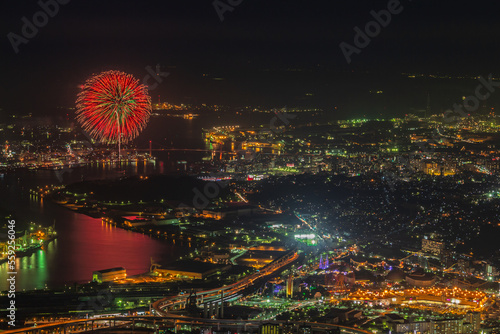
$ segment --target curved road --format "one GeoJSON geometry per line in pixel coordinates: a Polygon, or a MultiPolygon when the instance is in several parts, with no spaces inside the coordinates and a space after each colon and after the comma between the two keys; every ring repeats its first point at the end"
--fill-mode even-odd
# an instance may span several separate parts
{"type": "MultiPolygon", "coordinates": [[[[265,266],[265,267],[253,274],[248,276],[237,282],[229,285],[214,289],[198,292],[197,293],[197,303],[202,303],[206,299],[220,296],[222,294],[225,296],[231,296],[236,295],[243,290],[251,286],[255,281],[271,274],[285,266],[297,260],[299,256],[297,252],[293,251],[265,266]]],[[[182,306],[186,304],[188,296],[184,295],[180,296],[172,296],[157,301],[152,304],[152,309],[156,315],[165,316],[168,314],[168,309],[172,308],[178,305],[182,306]]]]}

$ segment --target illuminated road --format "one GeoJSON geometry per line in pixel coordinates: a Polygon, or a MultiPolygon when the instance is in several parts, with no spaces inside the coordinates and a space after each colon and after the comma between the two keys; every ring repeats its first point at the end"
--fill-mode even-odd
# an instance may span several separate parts
{"type": "MultiPolygon", "coordinates": [[[[221,294],[225,295],[224,299],[229,298],[231,299],[238,295],[243,290],[253,285],[255,281],[260,279],[273,273],[285,266],[297,260],[299,256],[297,252],[294,251],[269,264],[253,274],[248,276],[237,282],[230,285],[214,289],[198,292],[197,293],[197,304],[202,304],[207,301],[207,299],[211,300],[214,298],[220,298],[221,294]]],[[[174,308],[176,306],[185,307],[188,296],[185,295],[181,296],[177,296],[169,297],[159,300],[152,304],[152,309],[157,315],[168,316],[168,309],[174,308]]]]}
{"type": "Polygon", "coordinates": [[[167,317],[151,316],[133,316],[113,317],[101,319],[84,319],[67,321],[63,323],[51,324],[5,331],[1,333],[9,334],[22,333],[29,334],[62,333],[75,333],[92,332],[101,329],[105,329],[109,330],[114,328],[139,329],[147,329],[152,332],[160,329],[173,328],[177,330],[184,326],[189,326],[232,329],[238,332],[244,331],[257,330],[262,324],[291,325],[296,327],[301,326],[310,326],[312,331],[325,331],[339,328],[343,334],[370,334],[368,331],[330,324],[305,322],[292,323],[284,321],[263,320],[265,321],[247,320],[221,319],[208,319],[185,317],[181,317],[172,315],[167,317]]]}
{"type": "MultiPolygon", "coordinates": [[[[251,319],[254,320],[266,320],[275,319],[279,315],[283,313],[292,311],[298,309],[303,308],[324,302],[320,299],[308,301],[297,301],[283,300],[281,301],[274,299],[269,302],[274,303],[279,302],[293,304],[291,305],[283,305],[283,307],[280,307],[271,312],[263,312],[251,319]]],[[[249,302],[245,303],[239,303],[239,305],[251,305],[256,303],[254,302],[249,302]]],[[[263,301],[261,307],[265,307],[268,301],[263,301]]]]}

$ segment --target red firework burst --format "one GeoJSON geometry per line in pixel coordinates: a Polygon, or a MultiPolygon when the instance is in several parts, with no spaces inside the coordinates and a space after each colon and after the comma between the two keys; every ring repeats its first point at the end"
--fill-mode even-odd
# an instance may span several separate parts
{"type": "Polygon", "coordinates": [[[146,126],[151,113],[151,100],[145,85],[139,84],[139,80],[135,79],[132,75],[117,71],[106,71],[94,76],[87,80],[78,96],[77,103],[77,120],[81,123],[83,128],[95,139],[108,143],[118,142],[119,137],[123,143],[134,139],[146,126]]]}

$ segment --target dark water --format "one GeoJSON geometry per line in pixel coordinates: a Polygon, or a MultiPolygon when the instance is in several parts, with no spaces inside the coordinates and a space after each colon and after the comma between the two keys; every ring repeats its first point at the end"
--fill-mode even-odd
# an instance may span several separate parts
{"type": "MultiPolygon", "coordinates": [[[[39,199],[29,194],[30,186],[58,183],[53,171],[26,172],[20,171],[13,174],[7,174],[0,181],[2,207],[6,207],[15,213],[17,231],[23,231],[30,221],[47,227],[55,222],[58,238],[49,244],[46,249],[37,251],[32,255],[16,259],[17,280],[16,285],[17,290],[64,286],[66,284],[80,283],[91,280],[92,271],[121,266],[125,267],[129,276],[148,271],[151,257],[158,261],[172,261],[189,250],[188,245],[176,244],[151,238],[141,234],[124,230],[105,224],[100,220],[76,213],[47,200],[39,199]]],[[[90,178],[96,177],[100,169],[102,176],[112,177],[112,172],[106,170],[110,166],[91,166],[73,171],[70,177],[80,180],[80,174],[90,178]]],[[[7,263],[0,265],[0,290],[7,289],[7,263]]],[[[138,167],[130,165],[128,169],[143,174],[153,171],[155,167],[142,165],[138,167]]]]}
{"type": "MultiPolygon", "coordinates": [[[[40,200],[30,195],[29,189],[52,184],[62,184],[54,171],[32,171],[20,170],[14,173],[10,173],[0,178],[0,205],[3,210],[14,213],[17,230],[22,232],[31,221],[46,227],[54,223],[59,237],[46,248],[29,256],[16,259],[16,269],[17,273],[16,290],[27,290],[57,287],[90,281],[93,271],[120,266],[124,266],[129,275],[145,272],[149,269],[151,257],[157,261],[166,262],[172,261],[189,251],[189,245],[175,244],[150,238],[141,234],[127,231],[104,224],[100,220],[76,213],[49,201],[40,200]]],[[[152,119],[149,126],[137,141],[139,147],[147,148],[150,139],[157,145],[181,148],[205,148],[201,128],[217,120],[189,119],[161,117],[152,119]]],[[[178,160],[195,161],[210,153],[196,152],[154,152],[158,159],[155,163],[126,163],[122,165],[128,175],[145,175],[157,173],[167,173],[175,169],[178,160]]],[[[87,180],[119,177],[113,166],[102,164],[93,164],[83,167],[73,169],[64,174],[63,183],[70,183],[79,181],[83,178],[87,180]]],[[[7,290],[7,263],[0,265],[0,290],[7,290]]]]}

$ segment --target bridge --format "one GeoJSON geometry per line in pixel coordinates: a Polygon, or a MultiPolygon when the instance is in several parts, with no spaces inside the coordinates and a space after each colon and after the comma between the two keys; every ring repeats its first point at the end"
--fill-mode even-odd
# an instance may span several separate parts
{"type": "Polygon", "coordinates": [[[176,332],[184,327],[228,329],[234,332],[257,332],[260,326],[264,324],[274,324],[281,327],[286,326],[291,326],[298,330],[299,326],[306,326],[316,331],[335,331],[347,334],[366,334],[371,332],[338,325],[319,323],[266,320],[245,320],[223,319],[223,308],[224,302],[239,299],[242,295],[243,290],[251,286],[257,281],[296,261],[300,257],[296,251],[292,251],[272,262],[253,274],[248,276],[237,282],[229,285],[214,289],[198,292],[194,301],[198,305],[204,305],[205,318],[198,318],[169,313],[169,310],[186,308],[192,296],[185,295],[168,297],[158,300],[151,305],[152,315],[138,316],[96,316],[86,319],[79,319],[55,322],[36,326],[4,331],[2,334],[20,333],[27,334],[45,334],[54,333],[61,334],[95,332],[119,332],[142,331],[158,333],[159,330],[172,329],[176,332]],[[220,319],[213,319],[213,317],[220,317],[220,319]]]}
{"type": "MultiPolygon", "coordinates": [[[[235,283],[215,289],[197,292],[196,297],[196,305],[204,305],[206,309],[208,303],[210,315],[213,315],[214,312],[220,314],[223,302],[237,299],[241,296],[240,293],[245,289],[251,286],[254,282],[271,274],[298,259],[299,255],[296,251],[292,251],[280,258],[270,263],[255,273],[246,277],[235,283]],[[214,306],[217,309],[213,310],[214,306]]],[[[182,309],[187,307],[189,296],[183,295],[169,297],[159,300],[152,304],[152,309],[155,314],[163,316],[168,316],[168,310],[179,308],[182,309]]]]}
{"type": "Polygon", "coordinates": [[[37,326],[5,331],[1,334],[45,334],[54,333],[61,334],[95,332],[97,331],[106,332],[133,332],[135,331],[156,333],[161,330],[172,329],[176,332],[186,327],[195,328],[217,328],[217,330],[226,329],[236,332],[257,332],[260,326],[272,324],[281,328],[285,326],[292,327],[297,332],[300,327],[309,327],[314,331],[326,332],[327,331],[336,331],[345,334],[370,334],[370,332],[363,330],[332,324],[322,323],[263,320],[258,321],[254,320],[214,319],[204,319],[170,315],[171,316],[120,316],[105,318],[97,318],[73,320],[37,326]]]}

